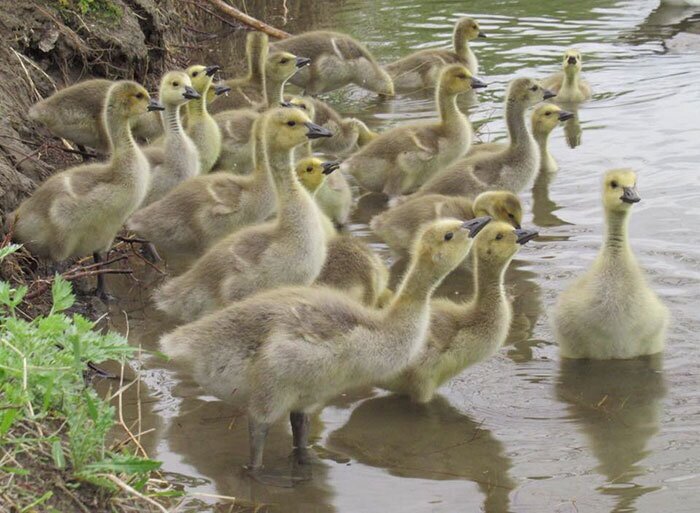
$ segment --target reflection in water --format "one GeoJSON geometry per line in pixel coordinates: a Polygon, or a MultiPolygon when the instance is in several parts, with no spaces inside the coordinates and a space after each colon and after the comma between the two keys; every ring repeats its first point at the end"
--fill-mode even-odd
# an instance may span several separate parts
{"type": "Polygon", "coordinates": [[[573,149],[581,145],[581,139],[582,129],[579,118],[578,109],[576,106],[569,106],[564,110],[574,113],[574,117],[570,119],[565,123],[563,128],[568,146],[573,149]]]}
{"type": "Polygon", "coordinates": [[[683,40],[694,39],[695,48],[700,48],[700,7],[678,6],[671,5],[661,2],[658,7],[653,10],[634,30],[622,36],[625,41],[635,44],[641,44],[651,41],[662,41],[663,48],[667,51],[678,45],[677,36],[681,36],[683,40]]]}
{"type": "MultiPolygon", "coordinates": [[[[540,227],[548,227],[561,226],[570,224],[557,216],[553,213],[562,207],[550,199],[549,192],[550,183],[557,176],[557,172],[540,171],[535,179],[532,190],[532,203],[533,223],[540,227]]],[[[573,121],[573,118],[566,123],[573,121]]]]}
{"type": "Polygon", "coordinates": [[[659,431],[662,414],[662,400],[666,392],[661,357],[657,356],[630,360],[607,361],[567,360],[562,361],[557,389],[557,398],[567,404],[571,419],[578,425],[589,441],[590,449],[600,463],[596,470],[607,479],[607,484],[601,488],[601,493],[619,498],[614,512],[637,511],[632,505],[639,497],[661,487],[645,487],[635,483],[635,479],[646,474],[648,470],[639,464],[652,452],[647,448],[650,439],[659,431]]]}
{"type": "Polygon", "coordinates": [[[391,395],[365,401],[354,410],[348,422],[342,427],[329,435],[328,443],[332,448],[343,452],[364,464],[386,469],[395,476],[439,480],[467,480],[476,483],[485,497],[483,512],[503,513],[509,511],[509,494],[515,485],[508,473],[512,463],[504,453],[504,447],[483,424],[458,411],[444,397],[436,396],[428,405],[418,405],[405,398],[391,395]]]}

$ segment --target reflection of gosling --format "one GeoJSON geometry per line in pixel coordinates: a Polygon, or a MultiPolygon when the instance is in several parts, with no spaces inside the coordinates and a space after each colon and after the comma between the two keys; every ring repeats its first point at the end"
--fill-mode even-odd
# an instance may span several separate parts
{"type": "Polygon", "coordinates": [[[262,122],[260,117],[254,125],[254,169],[251,174],[243,176],[230,173],[212,173],[191,178],[180,184],[160,200],[136,212],[128,221],[127,228],[151,242],[168,257],[198,258],[217,241],[243,227],[264,221],[274,214],[276,207],[276,199],[272,179],[266,162],[262,122]]]}
{"type": "Polygon", "coordinates": [[[484,83],[472,77],[471,73],[462,65],[450,65],[442,71],[436,93],[436,102],[439,108],[440,117],[438,121],[407,123],[384,132],[380,134],[343,163],[342,169],[353,175],[362,187],[373,192],[382,192],[389,196],[411,193],[436,173],[466,153],[471,145],[473,133],[468,118],[457,108],[456,97],[474,88],[485,87],[484,83]]]}
{"type": "Polygon", "coordinates": [[[392,78],[396,92],[409,92],[421,89],[432,89],[437,83],[440,72],[447,64],[461,64],[467,67],[473,75],[478,74],[478,62],[477,58],[469,46],[469,41],[481,37],[486,37],[485,33],[481,31],[478,22],[470,18],[464,18],[458,19],[453,32],[453,49],[426,49],[411,54],[385,66],[385,68],[392,78]]]}
{"type": "Polygon", "coordinates": [[[481,194],[474,200],[460,197],[432,194],[412,198],[375,216],[371,221],[370,226],[376,235],[382,239],[393,251],[399,254],[406,252],[410,246],[410,242],[423,224],[435,219],[447,217],[466,219],[488,215],[494,219],[509,223],[518,229],[522,220],[522,207],[517,195],[507,191],[488,191],[481,194]]]}
{"type": "Polygon", "coordinates": [[[418,402],[427,402],[432,398],[437,388],[466,368],[495,354],[505,341],[509,332],[512,316],[512,307],[506,295],[504,285],[504,275],[509,263],[521,245],[535,237],[537,232],[530,230],[514,229],[511,225],[500,222],[491,222],[476,239],[473,251],[475,278],[473,298],[467,303],[458,304],[446,299],[434,299],[432,303],[429,340],[427,346],[406,370],[382,386],[393,391],[409,395],[418,402]]]}
{"type": "MultiPolygon", "coordinates": [[[[262,470],[264,444],[270,425],[290,412],[294,446],[304,452],[308,445],[309,415],[330,399],[351,388],[375,383],[403,369],[421,350],[425,343],[430,313],[430,296],[437,286],[466,256],[472,244],[472,238],[489,220],[484,218],[465,222],[455,220],[440,220],[429,225],[417,239],[410,267],[395,297],[385,309],[379,310],[366,307],[348,298],[345,293],[325,287],[284,287],[258,294],[165,335],[160,342],[161,349],[175,361],[186,364],[197,382],[210,394],[247,410],[250,430],[250,458],[248,469],[256,473],[262,470]]],[[[290,261],[287,271],[293,271],[294,266],[290,261]]]]}
{"type": "Polygon", "coordinates": [[[390,96],[394,95],[394,87],[390,76],[376,61],[367,48],[347,34],[327,31],[311,31],[276,42],[273,46],[275,51],[286,51],[311,59],[311,66],[302,70],[291,79],[291,83],[305,89],[305,94],[313,95],[338,89],[352,83],[362,88],[376,93],[390,96]]]}
{"type": "Polygon", "coordinates": [[[574,49],[568,49],[564,54],[562,67],[563,71],[557,73],[543,80],[543,84],[557,94],[556,102],[574,102],[579,103],[590,99],[592,95],[591,88],[588,82],[580,76],[582,65],[582,58],[580,52],[574,49]]]}
{"type": "MultiPolygon", "coordinates": [[[[6,229],[12,227],[15,240],[26,245],[32,253],[58,261],[91,253],[99,261],[99,252],[108,250],[127,217],[141,204],[148,190],[150,178],[148,161],[132,137],[130,126],[132,120],[148,110],[163,109],[158,103],[149,99],[148,93],[142,86],[130,81],[116,82],[109,88],[103,114],[103,122],[106,127],[112,153],[109,162],[78,166],[56,174],[48,179],[8,217],[6,229]]],[[[101,279],[98,292],[103,293],[101,279]]]]}
{"type": "Polygon", "coordinates": [[[143,206],[148,205],[160,199],[181,182],[187,179],[198,175],[200,171],[199,153],[193,141],[185,132],[181,123],[180,108],[191,99],[200,99],[201,95],[192,88],[190,79],[187,73],[180,71],[168,72],[163,78],[159,92],[160,99],[165,107],[163,114],[163,124],[165,128],[165,137],[161,145],[154,145],[144,148],[144,152],[151,166],[151,185],[143,206]]]}
{"type": "Polygon", "coordinates": [[[299,183],[290,162],[293,149],[310,138],[331,135],[326,130],[312,123],[307,115],[297,108],[279,108],[263,113],[263,125],[266,155],[277,193],[277,216],[274,221],[247,227],[219,241],[185,273],[165,283],[155,295],[157,307],[172,316],[187,321],[193,320],[205,313],[225,306],[261,290],[286,285],[309,285],[316,279],[325,260],[327,237],[320,219],[322,215],[311,196],[299,183]]]}
{"type": "Polygon", "coordinates": [[[539,153],[534,139],[527,129],[525,116],[528,108],[541,101],[551,98],[555,95],[543,87],[538,81],[527,78],[513,79],[509,85],[505,103],[505,115],[509,137],[509,144],[500,151],[490,151],[488,145],[477,145],[472,147],[469,154],[435,175],[417,191],[418,195],[433,193],[473,197],[487,190],[509,190],[517,193],[525,188],[539,168],[539,153]]]}
{"type": "Polygon", "coordinates": [[[640,201],[636,186],[636,174],[630,170],[614,170],[606,173],[603,183],[603,203],[606,219],[607,231],[604,243],[592,267],[561,294],[556,307],[553,325],[562,356],[569,358],[613,359],[628,358],[657,353],[663,350],[665,334],[668,321],[668,311],[648,285],[645,277],[629,245],[628,224],[632,204],[640,201]]]}
{"type": "Polygon", "coordinates": [[[187,68],[187,73],[190,77],[193,87],[201,97],[187,102],[187,133],[197,148],[200,161],[200,173],[205,174],[210,171],[219,157],[222,137],[218,125],[208,111],[208,105],[210,100],[216,93],[212,86],[213,75],[219,70],[219,66],[207,66],[195,65],[187,68]]]}

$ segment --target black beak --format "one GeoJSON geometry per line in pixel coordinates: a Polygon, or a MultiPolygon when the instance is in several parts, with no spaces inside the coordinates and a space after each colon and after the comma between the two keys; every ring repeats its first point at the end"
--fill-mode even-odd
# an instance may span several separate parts
{"type": "Polygon", "coordinates": [[[565,121],[571,119],[575,116],[574,113],[563,111],[563,110],[559,112],[558,117],[559,121],[565,121]]]}
{"type": "Polygon", "coordinates": [[[324,162],[322,165],[323,171],[321,172],[325,175],[329,175],[340,167],[340,162],[334,161],[330,161],[332,162],[324,162]]]}
{"type": "Polygon", "coordinates": [[[207,66],[205,69],[205,74],[208,76],[212,76],[218,71],[221,69],[220,66],[216,65],[211,65],[213,66],[207,66]]]}
{"type": "Polygon", "coordinates": [[[333,133],[329,130],[313,123],[308,122],[304,124],[308,130],[307,134],[306,134],[309,139],[315,139],[325,137],[332,137],[333,133]]]}
{"type": "Polygon", "coordinates": [[[538,232],[535,230],[531,230],[518,228],[515,230],[516,238],[516,243],[523,245],[538,236],[538,232]]]}
{"type": "Polygon", "coordinates": [[[478,37],[481,38],[487,38],[487,36],[484,32],[480,30],[478,34],[478,37]]]}
{"type": "Polygon", "coordinates": [[[620,198],[623,202],[631,204],[637,203],[637,202],[641,201],[641,197],[639,195],[635,186],[632,187],[623,187],[623,194],[620,198]]]}
{"type": "Polygon", "coordinates": [[[297,69],[298,68],[301,68],[311,63],[311,59],[303,57],[296,57],[296,61],[295,59],[297,69]]]}
{"type": "Polygon", "coordinates": [[[575,65],[577,61],[576,57],[568,57],[567,62],[570,65],[575,65]]]}
{"type": "Polygon", "coordinates": [[[189,86],[185,86],[185,92],[183,93],[183,97],[187,99],[197,99],[201,98],[201,95],[191,87],[189,86]]]}
{"type": "Polygon", "coordinates": [[[147,107],[147,111],[151,112],[152,111],[161,111],[165,110],[164,106],[158,101],[155,99],[151,99],[147,107]]]}
{"type": "Polygon", "coordinates": [[[483,216],[467,221],[462,224],[461,228],[469,230],[469,237],[473,238],[493,219],[489,216],[483,216]]]}
{"type": "Polygon", "coordinates": [[[487,87],[487,84],[479,79],[475,77],[472,77],[471,81],[471,85],[472,89],[476,89],[483,88],[487,87]]]}
{"type": "Polygon", "coordinates": [[[231,91],[231,87],[224,85],[215,85],[213,86],[216,97],[217,96],[221,96],[219,95],[225,94],[231,91]]]}
{"type": "Polygon", "coordinates": [[[546,100],[552,98],[556,96],[556,93],[553,92],[547,89],[544,89],[544,93],[543,96],[544,100],[546,100]]]}

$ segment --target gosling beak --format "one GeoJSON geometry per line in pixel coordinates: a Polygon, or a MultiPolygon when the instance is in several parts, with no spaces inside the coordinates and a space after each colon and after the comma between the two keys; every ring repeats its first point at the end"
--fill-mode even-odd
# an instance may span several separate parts
{"type": "Polygon", "coordinates": [[[152,111],[161,111],[165,110],[164,106],[158,101],[155,99],[151,99],[147,107],[147,111],[151,112],[152,111]]]}
{"type": "Polygon", "coordinates": [[[185,92],[183,93],[183,97],[187,99],[197,99],[201,98],[201,95],[191,87],[189,86],[185,86],[185,92]]]}
{"type": "Polygon", "coordinates": [[[556,93],[553,92],[547,89],[544,89],[544,93],[543,96],[544,100],[546,100],[552,98],[556,96],[556,93]]]}
{"type": "Polygon", "coordinates": [[[472,77],[471,82],[471,88],[474,89],[484,88],[487,87],[487,84],[479,79],[475,77],[472,77]]]}
{"type": "Polygon", "coordinates": [[[620,198],[623,202],[631,204],[638,203],[641,199],[635,186],[632,187],[623,187],[623,194],[620,198]]]}
{"type": "Polygon", "coordinates": [[[216,97],[225,94],[231,91],[231,87],[224,85],[215,85],[213,86],[216,97]]]}
{"type": "Polygon", "coordinates": [[[559,112],[558,117],[559,121],[563,122],[564,121],[568,120],[574,117],[574,113],[573,113],[563,110],[559,112]]]}
{"type": "Polygon", "coordinates": [[[213,65],[211,66],[207,66],[205,69],[205,74],[208,76],[212,76],[218,71],[222,68],[221,67],[217,65],[213,65]]]}
{"type": "Polygon", "coordinates": [[[280,102],[280,106],[287,108],[293,108],[296,106],[290,102],[285,100],[280,102]]]}
{"type": "Polygon", "coordinates": [[[315,139],[325,137],[330,137],[333,135],[331,131],[327,129],[315,124],[310,122],[306,122],[305,125],[307,127],[308,131],[306,135],[309,139],[315,139]]]}
{"type": "Polygon", "coordinates": [[[536,230],[532,230],[517,228],[514,232],[516,235],[516,243],[523,245],[538,236],[538,232],[536,230]]]}
{"type": "Polygon", "coordinates": [[[487,38],[486,32],[485,34],[484,32],[480,30],[478,34],[478,37],[481,38],[487,38]]]}
{"type": "Polygon", "coordinates": [[[573,57],[568,57],[567,62],[568,65],[574,65],[578,62],[577,61],[576,57],[571,56],[573,57]]]}
{"type": "Polygon", "coordinates": [[[334,161],[330,161],[332,162],[324,162],[322,165],[323,171],[321,172],[325,175],[329,175],[340,167],[340,162],[334,161]]]}
{"type": "Polygon", "coordinates": [[[462,224],[461,228],[469,231],[469,237],[473,238],[493,219],[489,216],[483,216],[467,221],[462,224]]]}
{"type": "Polygon", "coordinates": [[[303,57],[296,57],[296,61],[295,59],[297,69],[298,68],[301,68],[311,63],[311,59],[303,57]]]}

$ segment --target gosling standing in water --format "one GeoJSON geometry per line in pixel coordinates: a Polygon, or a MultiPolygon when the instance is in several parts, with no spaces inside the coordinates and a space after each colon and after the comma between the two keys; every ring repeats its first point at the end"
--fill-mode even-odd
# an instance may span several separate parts
{"type": "Polygon", "coordinates": [[[606,235],[601,249],[591,268],[562,293],[557,302],[553,319],[555,337],[560,346],[561,355],[566,358],[613,359],[623,359],[658,353],[663,350],[669,314],[667,309],[648,285],[646,278],[629,245],[628,226],[632,205],[641,200],[637,190],[637,178],[634,171],[623,169],[606,172],[603,182],[603,203],[606,221],[606,235]]]}
{"type": "Polygon", "coordinates": [[[161,339],[160,348],[172,359],[187,366],[196,381],[209,393],[248,412],[250,437],[250,458],[247,468],[253,474],[261,474],[265,441],[271,425],[289,412],[294,444],[300,464],[308,462],[309,415],[329,400],[350,388],[379,382],[405,368],[424,347],[430,315],[430,297],[443,278],[465,258],[472,244],[472,239],[490,219],[479,218],[465,223],[457,220],[440,220],[428,226],[417,239],[410,267],[394,299],[384,310],[371,309],[347,298],[345,293],[327,287],[286,287],[258,294],[174,331],[161,339]]]}
{"type": "Polygon", "coordinates": [[[316,279],[325,261],[327,237],[321,219],[322,215],[311,196],[299,183],[291,164],[291,156],[294,148],[310,138],[330,136],[330,132],[312,123],[305,113],[295,108],[276,108],[262,115],[266,155],[277,193],[277,218],[272,221],[243,229],[219,241],[184,274],[165,283],[156,293],[155,298],[158,308],[172,316],[187,321],[193,320],[205,313],[225,306],[261,290],[284,285],[309,285],[316,279]]]}
{"type": "Polygon", "coordinates": [[[449,64],[461,64],[467,67],[473,76],[478,74],[478,59],[469,46],[469,41],[479,38],[485,38],[486,34],[480,29],[478,22],[470,18],[466,17],[458,20],[454,26],[453,37],[453,46],[452,50],[444,49],[426,49],[411,54],[385,66],[385,68],[392,78],[396,92],[403,93],[424,89],[431,89],[436,86],[441,70],[449,64]]]}
{"type": "Polygon", "coordinates": [[[436,100],[440,115],[439,121],[412,123],[408,123],[379,134],[376,138],[344,162],[341,169],[353,175],[362,187],[371,191],[383,193],[390,197],[413,192],[437,172],[465,154],[471,145],[473,134],[472,127],[467,118],[457,107],[456,96],[472,89],[485,87],[484,83],[477,79],[462,65],[452,65],[443,69],[436,92],[436,100]]]}
{"type": "Polygon", "coordinates": [[[562,65],[563,71],[555,74],[543,80],[543,84],[557,95],[556,102],[573,103],[580,103],[590,99],[592,95],[591,87],[585,79],[581,78],[582,58],[580,52],[574,49],[570,49],[565,52],[562,65]]]}
{"type": "Polygon", "coordinates": [[[489,358],[498,351],[508,336],[512,318],[512,308],[504,287],[504,277],[506,269],[520,247],[538,235],[534,230],[513,229],[511,225],[501,222],[493,222],[488,225],[476,239],[472,251],[475,278],[473,295],[471,301],[461,304],[443,298],[431,300],[431,316],[428,342],[421,352],[403,372],[382,384],[384,388],[407,395],[417,402],[424,403],[432,399],[437,388],[469,366],[489,358]]]}
{"type": "MultiPolygon", "coordinates": [[[[46,181],[7,218],[6,230],[12,230],[16,241],[25,245],[33,254],[59,261],[92,253],[96,262],[101,261],[100,252],[109,250],[115,237],[126,220],[144,200],[150,184],[149,162],[132,137],[130,122],[147,111],[164,109],[159,103],[150,99],[147,91],[139,84],[129,81],[118,81],[109,88],[103,112],[103,123],[106,128],[112,152],[109,162],[83,165],[55,174],[46,181]]],[[[98,295],[105,296],[103,277],[98,276],[98,295]]]]}
{"type": "Polygon", "coordinates": [[[341,88],[351,83],[378,94],[390,96],[394,96],[394,87],[390,76],[376,61],[367,48],[347,34],[328,31],[311,31],[275,43],[272,48],[276,51],[285,51],[311,59],[311,65],[297,73],[289,82],[304,89],[304,94],[315,95],[341,88]]]}

